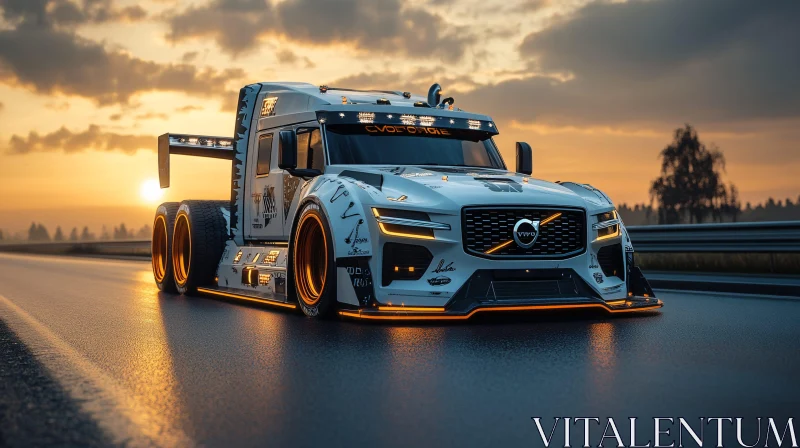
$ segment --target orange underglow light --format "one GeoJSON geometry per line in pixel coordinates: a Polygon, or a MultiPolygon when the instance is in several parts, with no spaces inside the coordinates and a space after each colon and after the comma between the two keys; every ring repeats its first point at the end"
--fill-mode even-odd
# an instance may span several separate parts
{"type": "Polygon", "coordinates": [[[625,303],[626,301],[626,299],[622,299],[618,300],[611,301],[605,302],[609,305],[621,305],[625,303]]]}
{"type": "Polygon", "coordinates": [[[408,306],[410,307],[402,306],[379,306],[378,309],[380,311],[402,311],[425,312],[444,312],[446,308],[442,307],[418,307],[408,306]]]}
{"type": "Polygon", "coordinates": [[[276,306],[286,308],[293,309],[297,308],[295,304],[285,303],[262,299],[236,294],[204,288],[197,288],[197,292],[213,295],[241,300],[276,306]]]}
{"type": "Polygon", "coordinates": [[[612,309],[603,304],[597,303],[557,305],[541,305],[511,306],[484,308],[477,308],[465,315],[435,315],[431,316],[425,315],[377,315],[369,313],[363,313],[356,311],[339,311],[339,316],[373,320],[465,320],[477,313],[482,312],[511,311],[551,310],[568,309],[579,309],[600,308],[612,314],[638,312],[651,310],[663,307],[662,303],[659,301],[650,306],[619,309],[612,309]]]}

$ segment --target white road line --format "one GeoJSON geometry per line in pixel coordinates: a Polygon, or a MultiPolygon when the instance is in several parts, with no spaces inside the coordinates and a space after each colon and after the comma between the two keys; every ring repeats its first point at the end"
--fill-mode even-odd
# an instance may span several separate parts
{"type": "Polygon", "coordinates": [[[22,340],[49,372],[81,407],[86,412],[97,421],[99,425],[112,439],[115,443],[136,447],[142,446],[147,447],[154,446],[179,447],[196,445],[182,430],[170,426],[153,410],[137,401],[131,393],[52,331],[6,297],[0,295],[0,316],[17,336],[22,340]]]}

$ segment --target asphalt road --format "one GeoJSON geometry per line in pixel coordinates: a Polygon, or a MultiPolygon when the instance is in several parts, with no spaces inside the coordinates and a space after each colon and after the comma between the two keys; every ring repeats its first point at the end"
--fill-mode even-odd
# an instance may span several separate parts
{"type": "MultiPolygon", "coordinates": [[[[291,312],[212,299],[161,294],[155,287],[148,262],[24,256],[0,254],[0,315],[64,385],[119,443],[130,430],[134,446],[145,439],[163,445],[261,446],[543,446],[531,417],[615,417],[619,422],[633,416],[645,420],[654,417],[780,417],[796,416],[800,403],[800,325],[800,301],[662,291],[663,310],[639,316],[612,317],[599,313],[552,313],[442,325],[392,325],[342,321],[319,322],[291,312]]],[[[591,433],[594,446],[603,430],[591,433]]]]}

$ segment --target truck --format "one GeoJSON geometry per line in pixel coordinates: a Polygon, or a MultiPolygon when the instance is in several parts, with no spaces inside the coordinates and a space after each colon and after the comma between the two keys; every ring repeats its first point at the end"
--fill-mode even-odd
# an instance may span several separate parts
{"type": "Polygon", "coordinates": [[[155,282],[162,291],[246,300],[300,311],[312,318],[337,317],[378,320],[463,320],[480,313],[533,311],[555,309],[595,309],[614,314],[655,310],[663,306],[635,263],[634,250],[624,224],[607,194],[585,183],[543,181],[532,177],[533,153],[528,143],[516,142],[516,167],[510,171],[493,139],[499,132],[491,117],[462,110],[435,83],[424,98],[404,91],[358,90],[289,82],[244,85],[239,94],[233,137],[169,134],[158,137],[158,165],[161,188],[169,188],[171,154],[231,160],[231,196],[229,201],[188,200],[161,204],[156,211],[152,240],[152,264],[155,282]]]}

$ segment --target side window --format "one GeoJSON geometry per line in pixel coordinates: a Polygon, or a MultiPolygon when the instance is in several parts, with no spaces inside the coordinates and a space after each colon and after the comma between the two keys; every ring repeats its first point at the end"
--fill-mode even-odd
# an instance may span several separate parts
{"type": "Polygon", "coordinates": [[[257,171],[257,175],[269,175],[273,140],[273,133],[259,135],[258,146],[257,171]]]}
{"type": "Polygon", "coordinates": [[[316,169],[322,171],[324,166],[324,158],[321,135],[318,128],[297,129],[297,169],[316,169]]]}

